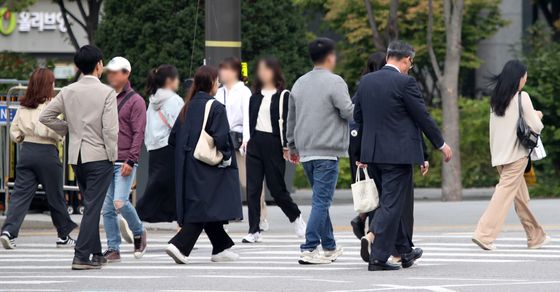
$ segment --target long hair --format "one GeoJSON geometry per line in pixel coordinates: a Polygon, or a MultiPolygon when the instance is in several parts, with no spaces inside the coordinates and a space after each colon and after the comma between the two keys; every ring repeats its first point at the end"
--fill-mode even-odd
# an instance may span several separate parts
{"type": "Polygon", "coordinates": [[[205,65],[198,68],[195,73],[193,83],[187,94],[185,98],[185,103],[179,115],[181,122],[185,121],[189,105],[194,95],[199,92],[204,92],[210,94],[214,86],[217,81],[218,76],[218,72],[216,68],[212,66],[205,65]]]}
{"type": "Polygon", "coordinates": [[[42,104],[54,97],[54,84],[55,78],[53,73],[51,70],[44,68],[37,68],[32,74],[29,80],[28,86],[24,96],[20,101],[20,105],[33,109],[38,107],[39,104],[42,104]]]}
{"type": "Polygon", "coordinates": [[[178,71],[176,67],[168,64],[164,64],[159,66],[158,68],[154,68],[150,70],[147,78],[146,89],[146,95],[152,95],[156,93],[158,89],[163,87],[168,79],[174,79],[178,78],[178,71]]]}
{"type": "Polygon", "coordinates": [[[509,60],[504,66],[500,74],[490,77],[491,83],[495,84],[494,88],[492,91],[490,99],[491,110],[498,116],[504,116],[505,112],[514,96],[519,90],[520,80],[527,72],[527,66],[518,60],[509,60]]]}
{"type": "Polygon", "coordinates": [[[219,69],[229,69],[235,71],[237,75],[237,79],[240,81],[245,81],[242,72],[242,65],[240,59],[239,59],[235,57],[229,57],[222,60],[219,65],[219,69]]]}
{"type": "MultiPolygon", "coordinates": [[[[255,72],[258,72],[259,66],[262,64],[269,69],[273,71],[273,79],[275,86],[278,91],[281,91],[285,89],[285,80],[283,72],[282,73],[280,62],[276,58],[268,56],[269,57],[263,57],[259,59],[255,65],[255,72]]],[[[264,85],[262,81],[258,76],[258,74],[255,74],[254,87],[254,93],[260,93],[264,85]]]]}
{"type": "Polygon", "coordinates": [[[369,73],[374,72],[382,68],[382,67],[386,65],[386,54],[383,52],[378,52],[371,54],[368,58],[366,65],[362,73],[362,75],[368,74],[369,73]]]}

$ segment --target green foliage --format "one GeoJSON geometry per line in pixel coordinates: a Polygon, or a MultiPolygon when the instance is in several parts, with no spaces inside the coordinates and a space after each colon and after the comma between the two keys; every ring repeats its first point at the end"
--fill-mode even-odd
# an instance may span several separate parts
{"type": "MultiPolygon", "coordinates": [[[[27,80],[37,65],[36,59],[27,55],[19,53],[7,52],[0,52],[0,78],[27,80]]],[[[0,92],[4,93],[3,92],[9,89],[12,85],[0,85],[0,92]]]]}
{"type": "Polygon", "coordinates": [[[288,1],[262,0],[242,0],[242,39],[243,43],[242,52],[242,59],[249,62],[249,71],[250,79],[254,79],[254,64],[259,56],[273,55],[280,60],[288,85],[290,85],[301,75],[311,68],[311,64],[308,60],[306,46],[307,42],[306,35],[306,21],[301,8],[288,1]]]}
{"type": "Polygon", "coordinates": [[[204,16],[203,4],[198,12],[197,24],[195,22],[197,5],[196,1],[181,0],[171,1],[145,0],[105,0],[104,5],[104,15],[96,35],[96,45],[102,48],[106,60],[116,56],[123,56],[131,62],[132,68],[132,75],[131,80],[133,87],[140,92],[144,91],[146,79],[149,70],[162,64],[173,64],[178,68],[182,78],[190,77],[196,68],[201,65],[204,57],[204,28],[203,30],[204,16]],[[191,54],[193,54],[193,64],[191,69],[191,54]],[[196,25],[197,33],[193,34],[196,25]],[[193,36],[195,42],[193,47],[193,36]]]}
{"type": "Polygon", "coordinates": [[[553,33],[547,25],[543,24],[538,24],[529,29],[529,36],[525,42],[531,46],[524,58],[528,66],[528,81],[525,89],[530,95],[536,109],[541,110],[544,115],[543,122],[545,127],[542,133],[543,143],[548,155],[546,159],[536,162],[535,165],[539,186],[534,190],[544,195],[560,195],[560,181],[557,179],[560,173],[560,76],[557,71],[560,66],[560,43],[552,41],[552,37],[553,33]],[[543,188],[546,184],[547,188],[543,188]]]}
{"type": "Polygon", "coordinates": [[[36,0],[0,0],[0,7],[6,7],[11,11],[20,11],[34,4],[35,4],[36,0]]]}
{"type": "MultiPolygon", "coordinates": [[[[322,1],[325,13],[326,29],[334,31],[344,38],[338,44],[342,59],[338,70],[351,87],[356,84],[368,56],[375,51],[372,40],[372,33],[368,23],[366,11],[363,0],[294,0],[295,2],[312,8],[317,7],[318,3],[322,1]]],[[[476,55],[478,42],[494,34],[505,22],[500,16],[499,5],[501,0],[466,0],[463,25],[462,42],[463,51],[461,61],[462,78],[471,69],[478,68],[481,61],[476,55]]],[[[401,0],[399,4],[398,15],[399,37],[413,44],[417,51],[415,59],[416,73],[423,72],[417,76],[421,82],[429,82],[422,77],[427,73],[432,74],[431,66],[426,48],[426,42],[428,1],[422,0],[401,0]]],[[[434,31],[433,40],[435,53],[442,62],[445,54],[445,34],[442,1],[434,1],[434,31]]],[[[375,19],[382,35],[387,24],[389,9],[389,0],[381,0],[377,1],[371,1],[374,12],[375,19]]]]}

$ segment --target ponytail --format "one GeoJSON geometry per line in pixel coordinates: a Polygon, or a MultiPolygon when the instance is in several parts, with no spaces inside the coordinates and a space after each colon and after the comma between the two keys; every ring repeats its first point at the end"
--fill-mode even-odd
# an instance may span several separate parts
{"type": "Polygon", "coordinates": [[[156,93],[158,89],[162,88],[166,83],[168,79],[174,79],[178,78],[178,71],[175,66],[165,64],[150,70],[148,74],[146,85],[146,95],[152,95],[156,93]]]}

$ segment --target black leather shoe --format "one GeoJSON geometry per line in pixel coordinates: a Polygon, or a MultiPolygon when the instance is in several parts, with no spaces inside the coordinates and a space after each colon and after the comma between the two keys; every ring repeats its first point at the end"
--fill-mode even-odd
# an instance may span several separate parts
{"type": "Polygon", "coordinates": [[[72,270],[84,270],[97,269],[101,269],[101,264],[98,262],[94,262],[88,259],[89,260],[82,260],[76,257],[74,257],[72,264],[72,270]]]}
{"type": "Polygon", "coordinates": [[[401,257],[401,264],[403,268],[408,268],[412,266],[416,260],[420,258],[423,254],[423,250],[420,248],[414,248],[410,253],[402,254],[401,257]]]}
{"type": "Polygon", "coordinates": [[[92,256],[92,262],[98,264],[102,266],[107,264],[108,262],[108,261],[104,256],[103,254],[96,254],[92,256]]]}
{"type": "Polygon", "coordinates": [[[377,260],[373,260],[375,261],[369,263],[368,270],[369,271],[379,271],[394,270],[398,270],[400,269],[400,265],[391,263],[392,262],[382,262],[377,260]]]}
{"type": "Polygon", "coordinates": [[[364,235],[365,237],[365,220],[363,220],[359,217],[361,216],[357,216],[350,221],[354,235],[359,239],[361,239],[364,235]]]}

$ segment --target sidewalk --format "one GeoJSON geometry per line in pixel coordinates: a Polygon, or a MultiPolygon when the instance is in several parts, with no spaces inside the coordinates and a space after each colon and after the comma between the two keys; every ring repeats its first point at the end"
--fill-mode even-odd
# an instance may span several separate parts
{"type": "MultiPolygon", "coordinates": [[[[47,213],[29,213],[26,217],[23,224],[22,229],[42,229],[53,230],[53,229],[50,217],[47,213]]],[[[424,188],[420,189],[415,189],[415,200],[424,202],[431,201],[441,201],[441,189],[433,188],[424,188]]],[[[490,198],[494,188],[481,188],[479,189],[467,189],[463,190],[463,195],[464,201],[486,200],[486,199],[490,198]]],[[[334,201],[333,205],[347,205],[352,204],[352,197],[351,190],[347,189],[343,189],[335,191],[334,201]]],[[[311,203],[312,191],[309,189],[302,189],[296,191],[292,196],[298,205],[305,206],[309,206],[311,203]]],[[[150,230],[177,230],[177,223],[145,223],[146,228],[150,230]]],[[[72,219],[77,223],[81,221],[81,215],[72,215],[72,219]]],[[[0,216],[0,226],[3,222],[6,216],[0,216]]]]}

